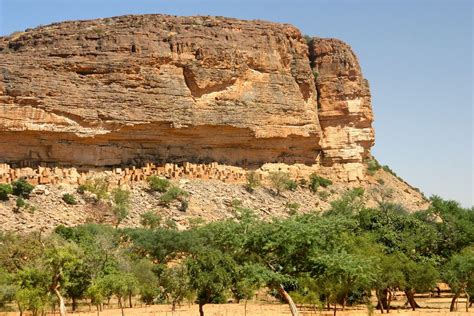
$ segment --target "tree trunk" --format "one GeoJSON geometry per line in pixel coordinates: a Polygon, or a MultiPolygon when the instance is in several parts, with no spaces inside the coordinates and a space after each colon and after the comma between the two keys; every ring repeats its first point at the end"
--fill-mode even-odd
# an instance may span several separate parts
{"type": "Polygon", "coordinates": [[[282,284],[281,283],[278,287],[278,291],[279,293],[285,300],[288,304],[289,305],[292,316],[298,316],[299,314],[299,313],[295,304],[291,297],[285,290],[282,284]]]}
{"type": "Polygon", "coordinates": [[[455,311],[456,307],[455,309],[455,304],[460,295],[460,291],[457,291],[452,299],[450,306],[450,312],[451,312],[455,311]]]}
{"type": "Polygon", "coordinates": [[[465,290],[464,291],[464,292],[466,296],[466,312],[468,312],[469,311],[470,297],[469,293],[465,290]]]}
{"type": "Polygon", "coordinates": [[[244,315],[247,316],[247,304],[248,300],[246,298],[245,300],[244,311],[244,315]]]}
{"type": "Polygon", "coordinates": [[[380,294],[379,290],[377,290],[375,291],[377,300],[377,304],[376,308],[379,308],[381,312],[382,315],[384,312],[384,310],[383,305],[381,301],[380,294]]]}
{"type": "Polygon", "coordinates": [[[387,313],[391,312],[390,311],[390,307],[392,299],[392,292],[390,288],[389,287],[388,292],[387,308],[387,313]]]}
{"type": "Polygon", "coordinates": [[[335,302],[334,306],[334,310],[333,315],[336,316],[337,310],[337,305],[335,302]]]}
{"type": "Polygon", "coordinates": [[[133,307],[132,304],[132,295],[130,292],[128,297],[129,299],[129,307],[132,308],[133,307]]]}
{"type": "Polygon", "coordinates": [[[204,304],[200,303],[199,304],[199,314],[200,316],[204,316],[204,312],[203,307],[204,304]]]}
{"type": "Polygon", "coordinates": [[[76,298],[73,297],[72,300],[72,310],[73,312],[76,311],[77,307],[77,302],[76,298]]]}
{"type": "Polygon", "coordinates": [[[58,287],[57,285],[54,289],[54,291],[58,299],[59,303],[59,308],[60,316],[65,316],[66,314],[66,309],[64,300],[61,294],[58,289],[58,287]]]}
{"type": "Polygon", "coordinates": [[[124,308],[122,302],[122,297],[119,297],[119,304],[121,311],[121,315],[124,316],[124,308]]]}
{"type": "Polygon", "coordinates": [[[414,298],[414,291],[412,290],[405,290],[405,293],[409,304],[413,311],[415,311],[416,307],[419,307],[414,298]]]}

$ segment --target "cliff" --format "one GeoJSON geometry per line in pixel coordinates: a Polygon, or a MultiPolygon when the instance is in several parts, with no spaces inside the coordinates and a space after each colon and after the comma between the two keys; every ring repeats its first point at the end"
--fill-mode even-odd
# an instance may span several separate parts
{"type": "Polygon", "coordinates": [[[363,161],[369,155],[374,139],[369,87],[349,46],[338,40],[314,38],[308,44],[297,29],[290,25],[258,21],[247,21],[218,17],[180,17],[160,15],[141,15],[58,23],[0,38],[0,161],[21,165],[44,163],[79,166],[141,165],[147,162],[216,162],[244,166],[259,166],[271,162],[324,166],[355,173],[356,177],[362,177],[363,161]]]}

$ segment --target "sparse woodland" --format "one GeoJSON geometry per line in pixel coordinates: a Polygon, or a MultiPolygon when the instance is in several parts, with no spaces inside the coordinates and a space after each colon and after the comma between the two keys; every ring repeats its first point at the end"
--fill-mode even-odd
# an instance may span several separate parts
{"type": "MultiPolygon", "coordinates": [[[[111,299],[118,301],[124,315],[136,299],[146,304],[171,304],[173,308],[185,302],[197,302],[200,314],[204,316],[207,303],[224,303],[231,299],[238,302],[251,299],[259,289],[266,288],[278,299],[288,304],[294,316],[298,314],[298,306],[307,305],[320,309],[336,310],[355,304],[370,304],[371,293],[376,293],[378,304],[370,307],[386,312],[390,312],[392,292],[396,289],[405,292],[408,304],[414,311],[418,306],[414,294],[431,291],[441,282],[448,284],[452,292],[451,310],[455,310],[459,297],[467,297],[468,303],[474,294],[474,210],[460,207],[458,203],[432,196],[430,209],[410,214],[398,205],[381,201],[378,208],[367,209],[362,198],[363,190],[354,189],[332,203],[331,209],[324,213],[313,213],[263,221],[256,216],[253,210],[234,204],[236,218],[207,224],[196,221],[189,230],[179,231],[152,213],[146,213],[142,219],[143,228],[120,228],[109,225],[90,224],[74,227],[58,226],[53,233],[47,236],[37,233],[19,235],[5,232],[0,234],[0,308],[15,308],[22,314],[28,311],[36,315],[52,310],[65,314],[67,310],[75,310],[79,304],[88,304],[96,309],[98,314],[109,307],[111,299]]],[[[128,192],[114,191],[111,196],[118,223],[126,214],[128,192]]],[[[167,184],[151,179],[151,189],[170,190],[167,184]]],[[[277,180],[275,195],[283,188],[277,180]]],[[[180,191],[174,198],[187,195],[180,191]]]]}

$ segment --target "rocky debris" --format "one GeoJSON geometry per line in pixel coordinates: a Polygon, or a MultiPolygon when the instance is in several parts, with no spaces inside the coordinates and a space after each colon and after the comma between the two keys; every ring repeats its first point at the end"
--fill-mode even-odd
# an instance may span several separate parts
{"type": "Polygon", "coordinates": [[[369,92],[353,53],[342,43],[324,39],[315,39],[309,49],[299,30],[290,25],[259,21],[245,21],[220,17],[181,17],[162,15],[137,15],[94,20],[57,23],[0,38],[0,160],[24,166],[40,162],[60,165],[93,166],[143,165],[147,162],[218,162],[231,165],[258,167],[265,163],[298,163],[334,166],[333,173],[343,173],[345,178],[360,179],[363,175],[361,163],[373,143],[369,92]],[[315,86],[313,70],[320,74],[315,86]]]}
{"type": "MultiPolygon", "coordinates": [[[[163,224],[169,219],[177,224],[178,229],[183,229],[189,226],[193,219],[198,218],[206,222],[236,217],[236,207],[252,208],[260,218],[285,217],[294,213],[321,212],[330,208],[330,202],[340,198],[343,193],[354,187],[361,187],[365,189],[365,197],[368,206],[376,206],[381,199],[401,204],[411,211],[425,209],[428,205],[422,194],[388,172],[380,169],[365,182],[348,184],[344,183],[335,183],[327,188],[320,187],[315,194],[308,189],[299,187],[294,191],[283,191],[280,197],[275,195],[273,189],[267,185],[256,188],[254,192],[249,193],[241,183],[227,183],[217,180],[187,179],[176,179],[171,181],[189,193],[188,199],[189,205],[186,211],[180,210],[180,203],[171,203],[168,208],[160,203],[160,193],[149,191],[146,183],[142,181],[134,182],[127,186],[132,193],[131,209],[128,216],[120,227],[140,227],[141,214],[151,211],[162,217],[163,224]]],[[[8,202],[0,202],[0,230],[26,232],[36,230],[49,231],[58,225],[72,226],[92,222],[114,224],[114,218],[107,201],[97,202],[86,194],[76,193],[77,185],[59,184],[38,185],[27,202],[28,206],[17,211],[14,196],[8,202]],[[74,194],[78,205],[68,205],[62,199],[64,193],[74,194]]]]}

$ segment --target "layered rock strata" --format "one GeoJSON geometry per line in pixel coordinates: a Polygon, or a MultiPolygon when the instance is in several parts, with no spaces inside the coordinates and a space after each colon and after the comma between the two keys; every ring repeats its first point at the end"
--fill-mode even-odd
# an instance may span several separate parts
{"type": "Polygon", "coordinates": [[[357,178],[361,173],[361,163],[373,144],[372,119],[368,86],[362,75],[356,58],[346,45],[336,40],[313,39],[309,46],[296,28],[290,25],[258,21],[247,21],[218,17],[180,17],[160,15],[139,15],[94,20],[57,23],[0,38],[0,160],[15,164],[56,163],[60,165],[95,166],[139,165],[148,162],[218,162],[243,166],[260,166],[268,162],[334,165],[340,170],[354,170],[357,178]]]}

